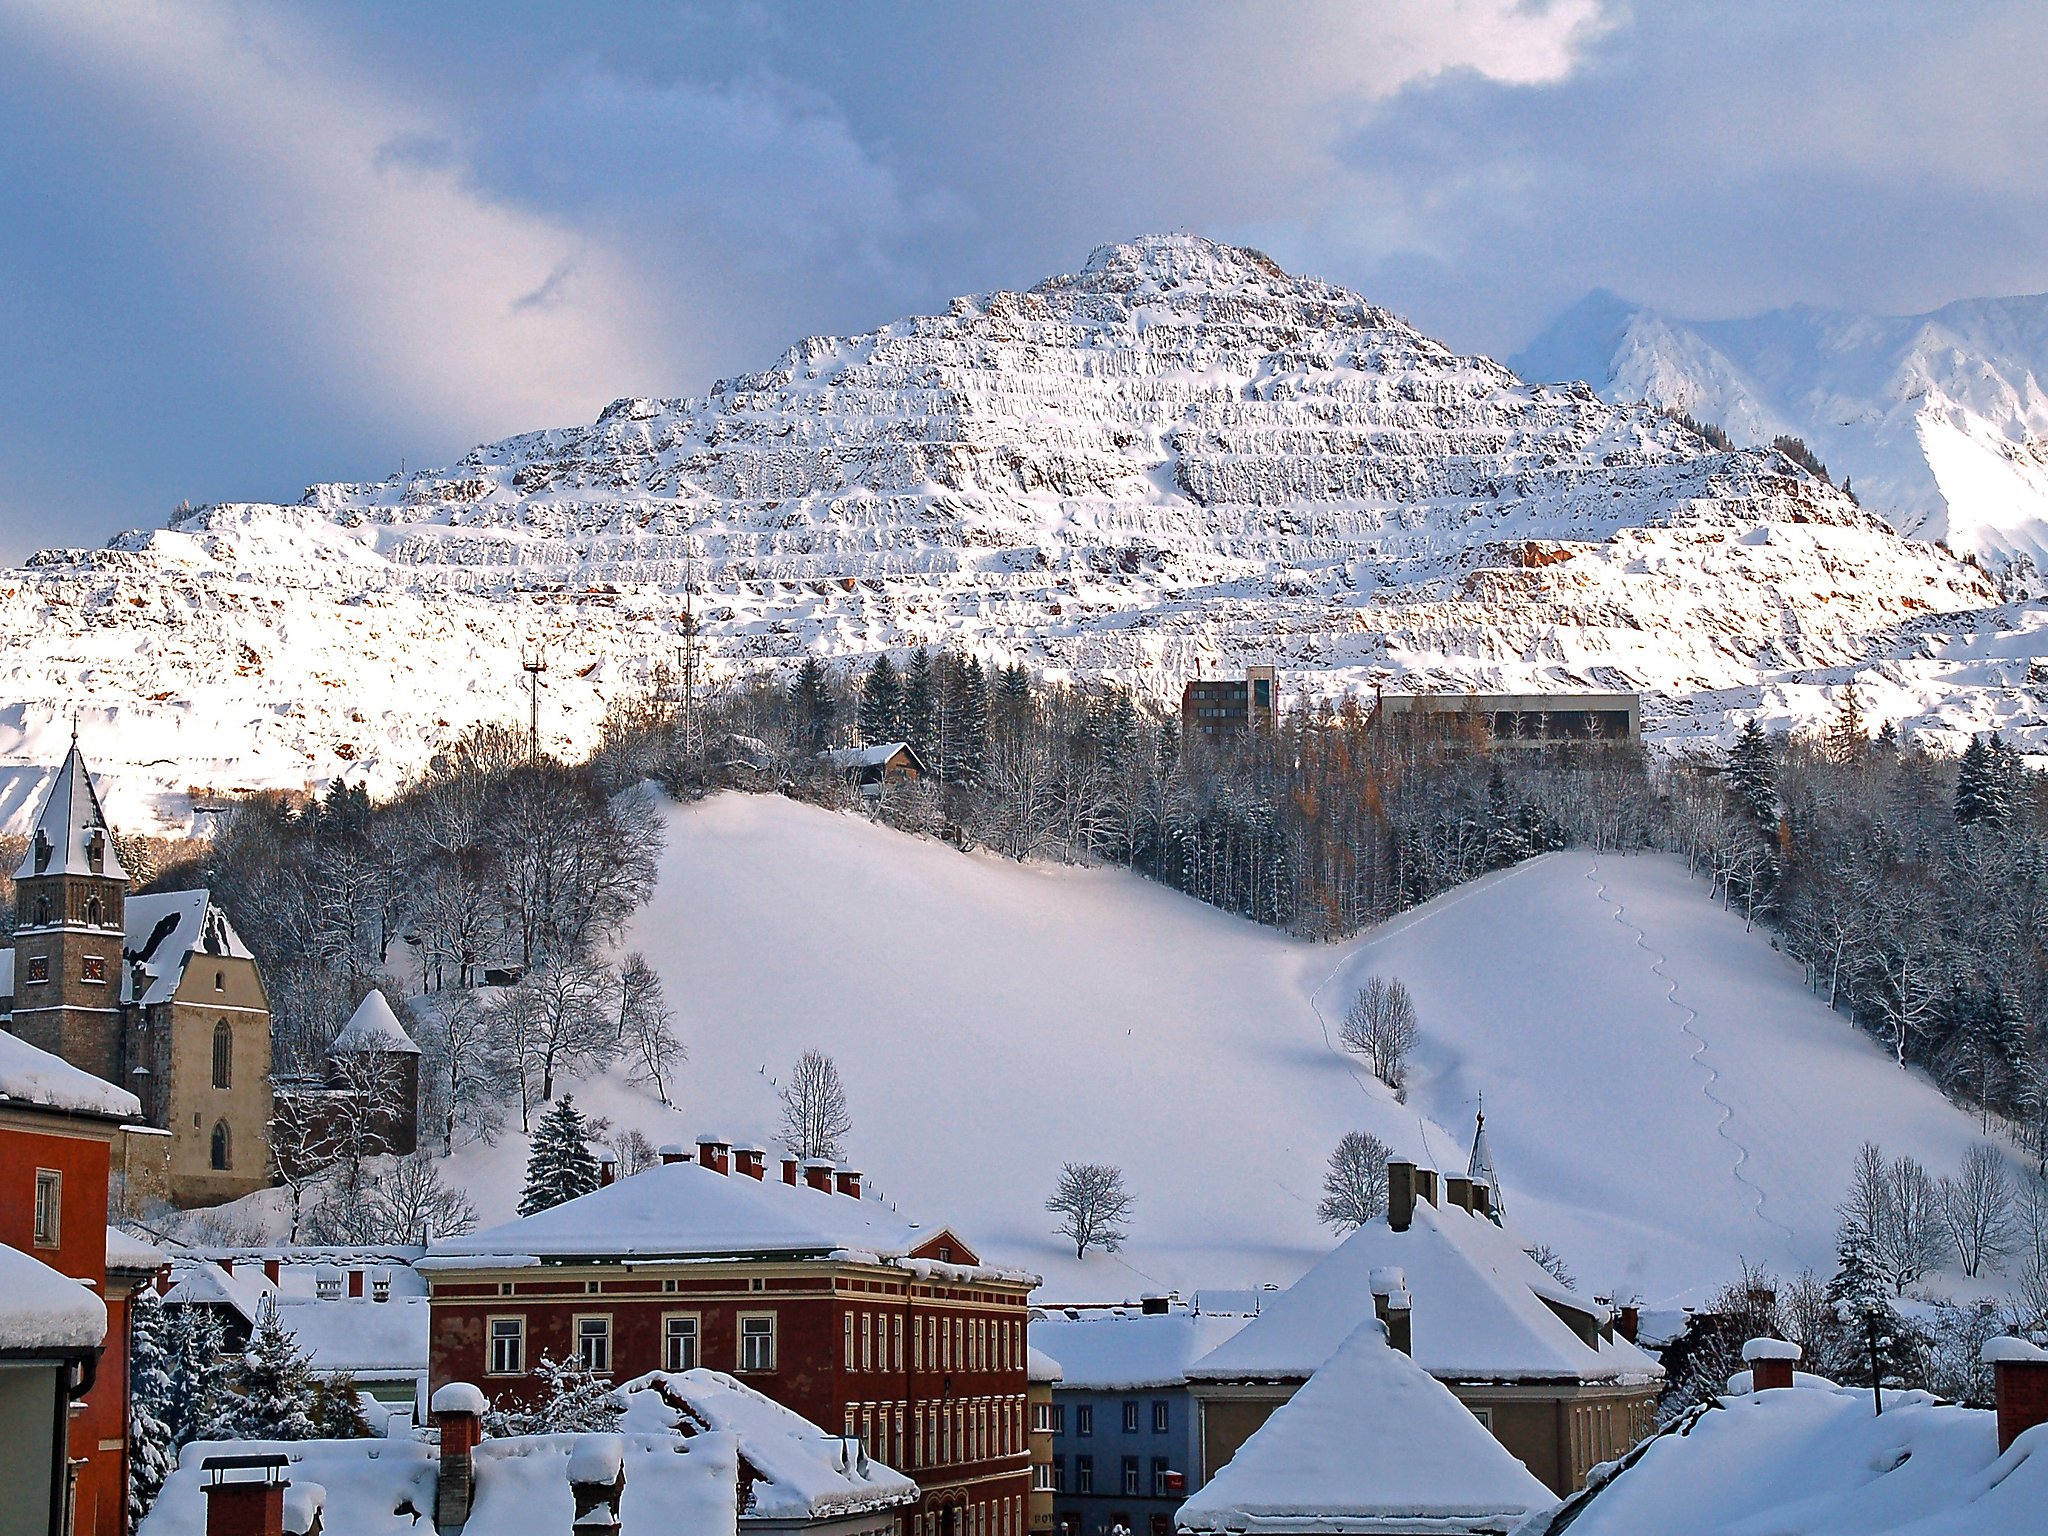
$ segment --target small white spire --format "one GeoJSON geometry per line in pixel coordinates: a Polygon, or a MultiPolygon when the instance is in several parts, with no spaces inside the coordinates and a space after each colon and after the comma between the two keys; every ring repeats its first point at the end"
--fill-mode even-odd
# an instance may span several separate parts
{"type": "Polygon", "coordinates": [[[1474,1139],[1468,1165],[1468,1175],[1475,1183],[1484,1182],[1490,1191],[1490,1211],[1496,1222],[1501,1219],[1504,1208],[1502,1194],[1486,1134],[1482,1092],[1479,1098],[1474,1139]]]}

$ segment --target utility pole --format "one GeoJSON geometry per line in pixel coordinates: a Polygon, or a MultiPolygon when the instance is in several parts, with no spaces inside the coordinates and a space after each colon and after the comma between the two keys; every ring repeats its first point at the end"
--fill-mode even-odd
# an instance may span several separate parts
{"type": "Polygon", "coordinates": [[[541,680],[547,669],[544,648],[537,646],[531,654],[522,651],[522,669],[527,674],[529,698],[529,759],[537,761],[540,756],[540,694],[541,680]]]}

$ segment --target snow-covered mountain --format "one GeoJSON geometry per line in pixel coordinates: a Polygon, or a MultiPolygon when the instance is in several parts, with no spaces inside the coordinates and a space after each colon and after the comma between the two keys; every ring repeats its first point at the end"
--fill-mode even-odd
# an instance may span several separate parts
{"type": "Polygon", "coordinates": [[[1738,320],[1686,322],[1598,291],[1562,316],[1513,362],[1525,378],[1587,380],[1607,398],[1671,407],[1723,426],[1738,444],[1765,445],[1782,433],[1804,438],[1839,480],[1847,475],[1864,504],[1887,515],[1899,529],[1999,563],[2023,554],[2037,570],[2048,570],[2048,340],[2048,295],[1964,300],[1923,315],[1888,317],[1799,306],[1738,320]]]}
{"type": "MultiPolygon", "coordinates": [[[[1729,706],[1809,720],[1860,670],[1873,712],[1952,739],[1995,723],[2048,744],[2030,659],[2045,649],[2032,610],[2006,605],[1982,572],[1889,526],[1771,451],[1717,452],[1645,406],[1609,406],[1584,387],[1530,386],[1490,359],[1461,357],[1353,293],[1284,271],[1259,253],[1178,235],[1099,248],[1081,271],[848,338],[816,338],[698,400],[619,400],[591,426],[536,432],[479,448],[446,470],[310,489],[299,505],[214,505],[95,550],[41,553],[0,590],[0,764],[53,762],[77,707],[94,760],[112,771],[116,817],[178,813],[184,789],[304,784],[347,770],[386,788],[472,721],[523,719],[522,648],[547,647],[546,733],[565,746],[589,743],[608,697],[640,686],[674,652],[688,567],[698,564],[701,614],[720,668],[783,665],[807,650],[853,657],[920,642],[951,643],[1069,674],[1117,676],[1169,697],[1198,663],[1279,662],[1291,688],[1332,691],[1408,674],[1433,685],[1642,687],[1654,734],[1721,733],[1729,706]]],[[[0,814],[33,802],[34,777],[18,774],[0,814]]]]}

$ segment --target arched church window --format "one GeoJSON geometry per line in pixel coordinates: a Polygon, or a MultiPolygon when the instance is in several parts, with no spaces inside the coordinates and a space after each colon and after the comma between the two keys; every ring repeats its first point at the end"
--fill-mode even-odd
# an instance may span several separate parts
{"type": "Polygon", "coordinates": [[[213,1040],[213,1086],[217,1089],[229,1089],[232,1082],[232,1032],[227,1020],[217,1022],[213,1040]]]}
{"type": "Polygon", "coordinates": [[[211,1134],[211,1167],[216,1171],[227,1171],[230,1167],[230,1135],[226,1120],[216,1121],[211,1134]]]}
{"type": "Polygon", "coordinates": [[[87,905],[87,921],[90,926],[98,927],[102,925],[103,909],[101,899],[96,896],[89,899],[87,905]]]}
{"type": "Polygon", "coordinates": [[[51,904],[47,896],[38,898],[36,905],[36,926],[49,926],[51,919],[51,904]]]}

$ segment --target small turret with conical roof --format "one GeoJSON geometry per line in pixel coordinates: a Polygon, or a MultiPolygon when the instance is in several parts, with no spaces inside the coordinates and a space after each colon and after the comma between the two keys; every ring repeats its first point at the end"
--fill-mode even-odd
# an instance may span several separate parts
{"type": "Polygon", "coordinates": [[[1503,1199],[1486,1133],[1482,1094],[1476,1117],[1475,1134],[1468,1166],[1468,1177],[1476,1184],[1485,1183],[1490,1193],[1489,1212],[1497,1223],[1503,1219],[1503,1199]]]}

